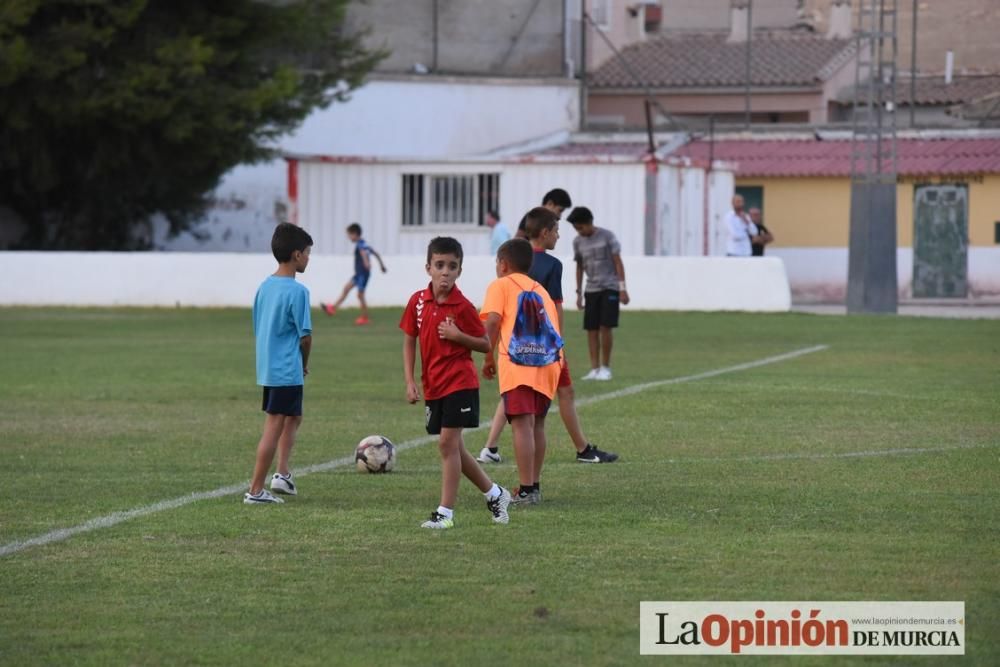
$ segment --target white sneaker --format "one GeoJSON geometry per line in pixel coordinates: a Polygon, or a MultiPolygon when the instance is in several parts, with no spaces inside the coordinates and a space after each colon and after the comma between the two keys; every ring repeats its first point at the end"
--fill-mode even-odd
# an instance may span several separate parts
{"type": "Polygon", "coordinates": [[[502,459],[499,453],[491,453],[488,447],[484,447],[479,454],[477,461],[481,463],[501,463],[502,459]]]}
{"type": "Polygon", "coordinates": [[[588,373],[581,378],[581,380],[594,380],[599,379],[598,377],[599,373],[599,369],[591,369],[588,373]]]}
{"type": "Polygon", "coordinates": [[[500,494],[495,499],[486,501],[487,506],[493,516],[493,522],[499,524],[505,524],[509,523],[509,517],[508,508],[512,499],[509,491],[500,486],[500,494]]]}
{"type": "Polygon", "coordinates": [[[283,503],[285,501],[272,495],[267,489],[263,489],[255,495],[248,492],[245,493],[243,502],[248,505],[259,504],[270,504],[268,503],[279,504],[283,503]]]}
{"type": "Polygon", "coordinates": [[[453,519],[448,518],[440,514],[436,511],[432,511],[429,519],[421,524],[421,528],[438,529],[448,529],[453,527],[454,525],[453,519]]]}
{"type": "Polygon", "coordinates": [[[600,381],[610,381],[612,378],[612,373],[610,368],[606,367],[601,367],[597,372],[594,379],[600,381]]]}
{"type": "Polygon", "coordinates": [[[291,475],[284,476],[276,472],[272,477],[270,484],[270,488],[272,492],[293,496],[297,495],[297,491],[291,475]]]}

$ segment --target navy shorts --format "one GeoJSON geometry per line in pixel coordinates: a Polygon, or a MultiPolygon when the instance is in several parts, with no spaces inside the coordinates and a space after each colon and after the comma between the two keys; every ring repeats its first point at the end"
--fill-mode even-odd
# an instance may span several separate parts
{"type": "Polygon", "coordinates": [[[262,410],[269,414],[289,416],[301,416],[303,412],[303,385],[295,386],[263,387],[263,393],[262,410]]]}
{"type": "Polygon", "coordinates": [[[456,391],[441,398],[425,401],[425,407],[426,429],[429,434],[440,434],[442,428],[474,428],[479,426],[479,389],[469,389],[456,391]]]}
{"type": "Polygon", "coordinates": [[[601,328],[614,328],[618,326],[619,320],[619,292],[615,290],[604,290],[597,292],[585,292],[584,329],[589,331],[601,328]]]}
{"type": "Polygon", "coordinates": [[[371,273],[357,273],[353,276],[352,281],[359,291],[364,291],[370,278],[371,273]]]}

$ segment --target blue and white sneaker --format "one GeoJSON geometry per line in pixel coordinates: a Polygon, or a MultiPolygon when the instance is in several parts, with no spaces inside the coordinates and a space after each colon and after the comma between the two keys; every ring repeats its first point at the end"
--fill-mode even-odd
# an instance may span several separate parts
{"type": "Polygon", "coordinates": [[[270,484],[271,492],[293,496],[297,495],[297,490],[290,474],[286,476],[276,472],[272,477],[270,484]]]}
{"type": "Polygon", "coordinates": [[[243,502],[248,505],[261,504],[279,504],[284,503],[284,500],[273,495],[266,489],[262,489],[257,494],[245,493],[243,502]]]}

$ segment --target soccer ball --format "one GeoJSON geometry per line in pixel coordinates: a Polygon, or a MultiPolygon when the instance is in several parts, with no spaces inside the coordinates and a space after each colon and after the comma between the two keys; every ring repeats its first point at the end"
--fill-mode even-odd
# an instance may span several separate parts
{"type": "Polygon", "coordinates": [[[389,439],[380,435],[371,435],[361,440],[356,449],[355,454],[356,467],[359,472],[366,473],[386,473],[393,470],[396,460],[395,447],[389,439]]]}

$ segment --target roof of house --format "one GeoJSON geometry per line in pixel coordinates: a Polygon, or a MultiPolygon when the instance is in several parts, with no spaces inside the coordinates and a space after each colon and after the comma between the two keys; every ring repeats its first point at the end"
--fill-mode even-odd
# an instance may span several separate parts
{"type": "MultiPolygon", "coordinates": [[[[920,106],[940,106],[967,103],[1000,92],[1000,75],[964,75],[954,77],[951,84],[946,84],[943,76],[918,76],[915,83],[915,105],[920,106]]],[[[909,75],[901,75],[897,82],[896,98],[899,106],[909,106],[911,99],[911,84],[909,75]]],[[[849,104],[853,101],[853,86],[838,96],[840,103],[849,104]]]]}
{"type": "MultiPolygon", "coordinates": [[[[594,88],[633,88],[647,86],[655,89],[672,88],[743,87],[746,79],[745,62],[746,42],[728,42],[725,33],[694,33],[666,36],[631,45],[600,67],[588,80],[588,85],[594,88]],[[638,82],[629,72],[630,67],[639,78],[638,82]]],[[[751,45],[751,85],[757,87],[795,87],[814,86],[828,79],[854,56],[855,45],[852,40],[827,39],[818,35],[788,31],[773,31],[754,35],[751,45]]]]}
{"type": "MultiPolygon", "coordinates": [[[[711,149],[708,141],[699,138],[671,152],[672,156],[692,159],[697,162],[707,162],[711,150],[713,158],[734,166],[738,177],[839,177],[851,175],[851,141],[844,139],[764,139],[716,139],[711,149]]],[[[897,140],[897,170],[902,175],[962,175],[986,173],[1000,173],[1000,137],[941,138],[901,138],[897,140]]]]}

